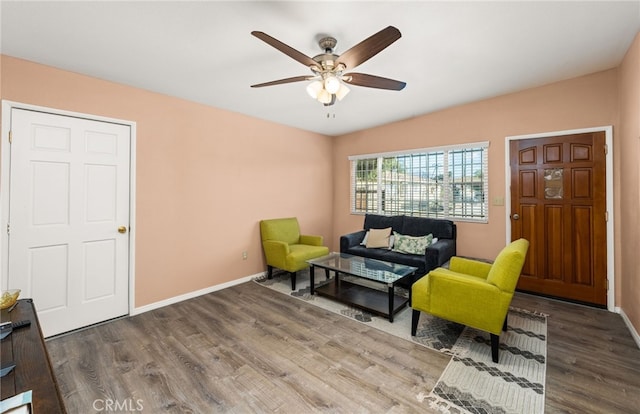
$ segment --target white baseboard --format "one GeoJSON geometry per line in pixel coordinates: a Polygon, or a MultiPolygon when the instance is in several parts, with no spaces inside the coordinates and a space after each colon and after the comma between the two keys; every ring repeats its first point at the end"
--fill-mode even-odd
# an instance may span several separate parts
{"type": "Polygon", "coordinates": [[[630,332],[638,347],[639,349],[640,347],[640,335],[632,324],[630,320],[622,309],[618,307],[616,307],[616,312],[620,314],[622,317],[630,332]]]}
{"type": "Polygon", "coordinates": [[[129,314],[132,316],[136,315],[186,300],[217,291],[249,281],[266,274],[265,271],[257,274],[248,276],[238,279],[209,287],[170,298],[157,302],[132,309],[129,314]]]}

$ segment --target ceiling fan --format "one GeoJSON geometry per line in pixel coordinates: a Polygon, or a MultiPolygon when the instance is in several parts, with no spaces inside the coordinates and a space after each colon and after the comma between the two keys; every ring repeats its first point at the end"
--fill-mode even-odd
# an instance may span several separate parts
{"type": "Polygon", "coordinates": [[[324,37],[319,40],[319,47],[325,51],[311,58],[276,39],[260,31],[252,31],[251,34],[309,68],[313,74],[293,77],[252,85],[251,87],[263,87],[302,81],[312,81],[307,87],[307,91],[311,97],[328,106],[333,105],[337,100],[341,100],[350,90],[345,84],[374,88],[400,91],[406,86],[405,82],[363,73],[347,72],[371,58],[400,38],[401,34],[399,30],[392,26],[388,26],[339,55],[333,53],[337,40],[332,37],[324,37]]]}

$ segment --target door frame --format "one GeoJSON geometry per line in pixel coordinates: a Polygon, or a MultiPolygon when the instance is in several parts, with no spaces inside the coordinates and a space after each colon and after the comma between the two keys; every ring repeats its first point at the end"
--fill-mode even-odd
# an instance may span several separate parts
{"type": "Polygon", "coordinates": [[[506,243],[511,242],[511,177],[510,154],[510,142],[516,140],[539,138],[545,138],[557,136],[596,132],[605,132],[605,143],[607,147],[607,152],[605,157],[606,203],[606,208],[608,219],[606,224],[607,244],[607,280],[608,284],[607,297],[607,309],[612,312],[615,312],[615,254],[614,231],[614,209],[613,164],[613,126],[605,126],[568,130],[556,131],[532,134],[509,136],[505,138],[505,208],[506,234],[506,243]]]}
{"type": "Polygon", "coordinates": [[[11,109],[21,109],[91,120],[112,123],[129,126],[130,130],[130,151],[129,190],[130,194],[129,201],[129,256],[128,279],[128,314],[130,315],[135,306],[135,275],[136,203],[136,122],[125,120],[34,105],[6,100],[2,100],[2,119],[0,147],[0,287],[3,291],[8,288],[8,235],[6,230],[9,222],[9,210],[10,156],[9,133],[11,126],[11,109]]]}

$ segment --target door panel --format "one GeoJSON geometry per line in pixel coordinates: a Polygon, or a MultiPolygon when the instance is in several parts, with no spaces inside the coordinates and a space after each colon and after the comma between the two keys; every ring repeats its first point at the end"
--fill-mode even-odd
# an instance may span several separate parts
{"type": "Polygon", "coordinates": [[[538,253],[538,245],[534,242],[537,238],[536,236],[537,218],[535,212],[535,205],[521,205],[520,213],[521,219],[517,221],[518,229],[518,234],[522,235],[519,236],[530,241],[530,245],[527,257],[523,266],[522,274],[538,274],[538,262],[535,260],[531,260],[532,257],[537,257],[538,253]]]}
{"type": "Polygon", "coordinates": [[[512,239],[523,237],[530,241],[530,247],[518,288],[522,290],[600,305],[606,305],[607,282],[605,156],[605,132],[598,132],[554,137],[510,141],[512,220],[512,239]]]}
{"type": "Polygon", "coordinates": [[[52,162],[33,162],[31,175],[33,184],[33,190],[30,202],[30,208],[33,213],[33,217],[32,226],[39,227],[58,225],[67,225],[70,211],[69,205],[70,183],[70,167],[68,163],[52,162]]]}
{"type": "MultiPolygon", "coordinates": [[[[24,294],[28,297],[37,298],[38,301],[37,306],[40,312],[49,311],[64,308],[68,302],[67,289],[67,285],[69,265],[68,261],[69,257],[69,246],[65,244],[63,245],[49,245],[37,247],[33,247],[27,251],[29,263],[25,273],[29,276],[23,281],[26,282],[24,294]],[[31,295],[27,294],[31,291],[31,295]]],[[[11,276],[9,282],[13,283],[11,276]]]]}
{"type": "MultiPolygon", "coordinates": [[[[554,280],[558,280],[562,278],[563,273],[564,256],[565,258],[564,244],[562,238],[563,234],[559,232],[558,237],[549,237],[547,242],[544,247],[545,248],[547,269],[547,278],[554,280]]],[[[562,208],[555,206],[549,206],[545,208],[545,229],[547,234],[553,234],[555,229],[562,228],[563,226],[563,213],[562,208]]]]}
{"type": "Polygon", "coordinates": [[[105,240],[85,242],[83,246],[84,250],[84,255],[83,260],[84,264],[83,273],[84,291],[83,300],[84,302],[112,296],[116,294],[115,288],[117,283],[117,277],[115,265],[116,261],[116,247],[114,239],[110,240],[105,240]]]}
{"type": "Polygon", "coordinates": [[[129,226],[129,180],[130,128],[124,125],[12,108],[11,119],[12,140],[11,149],[9,218],[10,225],[8,279],[9,287],[23,289],[22,297],[33,297],[44,335],[49,336],[127,314],[129,298],[129,233],[118,234],[118,226],[129,226]]]}

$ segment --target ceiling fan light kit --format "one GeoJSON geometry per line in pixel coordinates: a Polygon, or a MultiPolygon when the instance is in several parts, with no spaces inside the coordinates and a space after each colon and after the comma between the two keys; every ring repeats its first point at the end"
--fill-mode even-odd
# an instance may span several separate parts
{"type": "Polygon", "coordinates": [[[270,36],[262,32],[254,31],[251,34],[306,66],[313,72],[314,76],[299,76],[253,85],[251,87],[261,87],[303,81],[311,81],[306,88],[308,95],[327,106],[333,105],[336,101],[342,100],[351,90],[345,84],[374,88],[400,91],[405,87],[406,83],[392,79],[360,73],[343,73],[348,69],[352,69],[374,56],[397,40],[401,37],[399,30],[391,25],[354,46],[341,55],[334,54],[333,49],[337,43],[336,39],[332,37],[325,37],[319,40],[319,45],[325,52],[311,58],[270,36]]]}
{"type": "Polygon", "coordinates": [[[317,80],[313,80],[307,87],[307,92],[311,98],[315,99],[322,103],[327,103],[331,102],[331,95],[335,95],[338,100],[342,100],[351,90],[338,78],[334,76],[327,76],[323,81],[317,80]]]}

